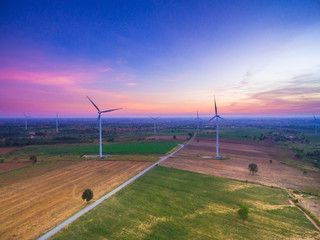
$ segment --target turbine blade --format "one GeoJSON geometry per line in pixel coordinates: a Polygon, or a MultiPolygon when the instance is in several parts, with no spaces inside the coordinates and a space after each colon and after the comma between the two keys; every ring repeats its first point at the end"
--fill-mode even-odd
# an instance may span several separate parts
{"type": "Polygon", "coordinates": [[[223,119],[221,120],[227,121],[225,119],[219,116],[218,118],[223,119]]]}
{"type": "Polygon", "coordinates": [[[97,122],[96,127],[98,127],[100,118],[101,116],[101,115],[100,113],[97,119],[97,122]]]}
{"type": "Polygon", "coordinates": [[[113,109],[102,111],[99,113],[104,113],[118,110],[122,109],[123,108],[116,108],[118,109],[113,109]]]}
{"type": "Polygon", "coordinates": [[[217,111],[216,100],[214,96],[215,109],[215,113],[217,116],[217,111]]]}
{"type": "Polygon", "coordinates": [[[98,111],[99,112],[100,112],[99,108],[95,105],[93,101],[87,96],[87,97],[92,104],[93,104],[98,111]]]}
{"type": "Polygon", "coordinates": [[[215,116],[213,117],[208,121],[210,121],[217,117],[218,116],[215,116]]]}

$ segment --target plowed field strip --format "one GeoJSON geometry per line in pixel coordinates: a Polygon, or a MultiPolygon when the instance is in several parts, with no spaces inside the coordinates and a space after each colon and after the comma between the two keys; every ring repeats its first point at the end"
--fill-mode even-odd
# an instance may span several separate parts
{"type": "Polygon", "coordinates": [[[69,216],[84,205],[84,203],[81,198],[81,194],[85,188],[91,188],[94,193],[94,198],[100,197],[101,195],[115,187],[130,177],[144,169],[152,163],[145,162],[87,161],[89,162],[83,162],[50,172],[46,174],[21,182],[16,183],[9,186],[0,188],[0,193],[2,197],[0,200],[0,239],[30,239],[53,227],[62,220],[69,216]]]}

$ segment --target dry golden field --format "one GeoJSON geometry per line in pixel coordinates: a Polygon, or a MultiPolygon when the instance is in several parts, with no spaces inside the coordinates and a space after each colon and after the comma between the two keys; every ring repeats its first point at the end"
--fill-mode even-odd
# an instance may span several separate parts
{"type": "Polygon", "coordinates": [[[290,188],[295,188],[303,190],[313,190],[320,191],[320,170],[308,164],[304,164],[308,174],[304,174],[302,169],[284,164],[282,163],[293,159],[299,167],[299,160],[295,158],[293,154],[290,150],[277,148],[272,143],[256,143],[231,140],[222,140],[219,144],[219,150],[221,154],[227,157],[227,159],[220,160],[205,157],[210,156],[215,156],[215,139],[201,138],[199,142],[195,140],[180,151],[173,157],[162,163],[163,166],[172,167],[234,179],[260,183],[264,185],[269,185],[290,188]],[[256,163],[258,166],[258,172],[253,175],[249,172],[248,167],[249,163],[256,163]]]}
{"type": "Polygon", "coordinates": [[[0,188],[0,239],[27,239],[34,238],[47,231],[86,205],[81,197],[84,189],[89,188],[94,191],[94,201],[126,180],[144,169],[152,163],[148,162],[134,162],[124,161],[120,162],[112,161],[84,161],[78,163],[45,173],[44,174],[8,184],[0,188]]]}

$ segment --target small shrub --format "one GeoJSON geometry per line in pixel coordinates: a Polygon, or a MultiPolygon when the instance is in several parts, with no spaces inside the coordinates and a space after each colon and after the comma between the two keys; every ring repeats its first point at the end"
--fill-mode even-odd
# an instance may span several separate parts
{"type": "Polygon", "coordinates": [[[173,135],[173,139],[176,139],[176,135],[173,135]]]}
{"type": "Polygon", "coordinates": [[[249,207],[243,204],[238,205],[240,206],[240,210],[239,208],[238,213],[241,219],[244,220],[248,220],[249,207]]]}
{"type": "Polygon", "coordinates": [[[305,170],[304,169],[303,174],[307,174],[307,171],[305,170]]]}
{"type": "Polygon", "coordinates": [[[82,195],[82,199],[87,201],[88,203],[93,197],[93,193],[91,189],[85,189],[85,190],[82,195]]]}
{"type": "Polygon", "coordinates": [[[272,163],[272,160],[270,158],[269,162],[272,163]]]}
{"type": "Polygon", "coordinates": [[[34,165],[37,161],[37,157],[35,155],[31,155],[33,156],[30,156],[29,160],[30,158],[30,161],[32,161],[34,165]]]}
{"type": "Polygon", "coordinates": [[[197,142],[199,142],[199,139],[197,139],[197,142]]]}

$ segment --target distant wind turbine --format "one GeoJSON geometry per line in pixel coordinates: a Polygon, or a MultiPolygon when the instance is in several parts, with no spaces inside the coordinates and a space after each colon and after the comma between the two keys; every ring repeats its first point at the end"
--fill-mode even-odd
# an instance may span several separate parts
{"type": "Polygon", "coordinates": [[[315,136],[317,136],[317,120],[318,120],[315,116],[314,114],[313,114],[315,122],[315,136]]]}
{"type": "Polygon", "coordinates": [[[155,118],[151,117],[152,121],[153,119],[154,127],[154,135],[156,135],[156,120],[160,117],[155,118]]]}
{"type": "Polygon", "coordinates": [[[197,120],[197,134],[199,134],[199,127],[201,119],[200,117],[199,119],[199,115],[197,110],[197,118],[194,119],[197,120]]]}
{"type": "Polygon", "coordinates": [[[216,103],[215,97],[214,96],[215,110],[215,116],[210,119],[209,121],[210,121],[216,118],[216,158],[222,157],[220,156],[219,155],[219,142],[218,144],[219,137],[218,133],[219,127],[219,118],[224,120],[221,116],[220,118],[220,114],[219,116],[218,113],[216,103]]]}
{"type": "Polygon", "coordinates": [[[121,109],[123,108],[121,108],[111,109],[103,111],[100,111],[100,110],[91,99],[87,96],[87,97],[89,100],[98,111],[99,116],[98,114],[99,130],[99,157],[102,158],[102,140],[101,123],[101,114],[104,113],[114,111],[121,109]]]}
{"type": "Polygon", "coordinates": [[[58,133],[59,132],[58,127],[58,112],[56,115],[56,133],[58,133]]]}

